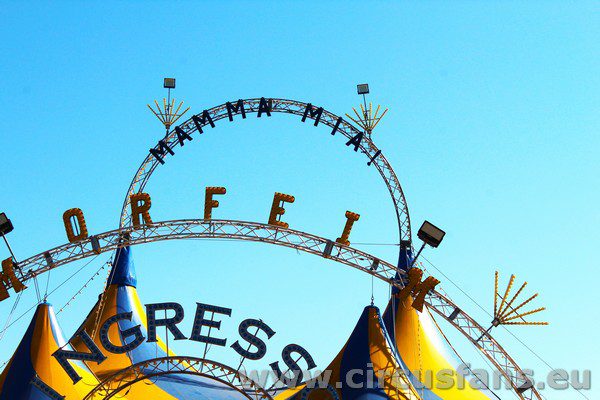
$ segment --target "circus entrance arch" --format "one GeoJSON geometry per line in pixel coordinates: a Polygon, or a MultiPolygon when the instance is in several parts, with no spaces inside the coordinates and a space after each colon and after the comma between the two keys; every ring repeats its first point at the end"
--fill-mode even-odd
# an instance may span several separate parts
{"type": "MultiPolygon", "coordinates": [[[[396,360],[396,316],[402,299],[414,298],[413,308],[403,312],[415,313],[425,308],[446,321],[466,337],[482,355],[486,357],[502,375],[519,399],[542,399],[527,375],[491,334],[491,328],[485,328],[438,289],[434,278],[425,276],[413,265],[411,224],[406,200],[397,175],[379,148],[373,143],[371,134],[376,124],[377,112],[365,104],[354,123],[311,103],[285,99],[260,97],[226,102],[198,113],[172,129],[175,121],[183,115],[172,101],[164,101],[164,109],[156,113],[167,128],[165,136],[150,150],[136,172],[128,188],[117,228],[108,232],[89,234],[83,214],[73,208],[64,220],[70,242],[17,262],[13,258],[4,263],[3,288],[21,292],[38,277],[58,267],[107,252],[119,252],[136,245],[168,240],[191,239],[223,239],[233,241],[251,241],[281,246],[312,254],[357,269],[390,285],[393,293],[385,316],[367,306],[364,320],[375,325],[366,328],[381,335],[380,350],[393,360],[389,364],[399,368],[403,363],[396,360]],[[249,118],[253,114],[260,118],[268,118],[274,112],[298,117],[301,123],[311,122],[314,127],[325,126],[330,135],[344,137],[344,143],[350,151],[364,155],[367,166],[375,168],[384,182],[394,205],[399,235],[400,262],[389,262],[351,246],[347,239],[352,227],[352,215],[347,214],[348,222],[340,238],[335,240],[292,229],[280,220],[284,201],[293,202],[293,196],[274,198],[272,209],[273,219],[266,224],[249,221],[215,220],[206,211],[203,219],[153,221],[150,217],[150,197],[144,191],[153,173],[195,136],[217,128],[219,121],[249,118]],[[384,318],[391,315],[392,326],[384,318]]],[[[250,390],[245,385],[246,378],[239,370],[202,358],[173,356],[167,353],[162,357],[148,357],[134,362],[103,380],[87,395],[86,399],[113,397],[140,382],[170,375],[191,375],[214,380],[241,393],[248,399],[271,398],[271,392],[252,382],[250,390]]],[[[110,280],[106,290],[131,292],[135,285],[125,274],[120,287],[112,287],[110,280]]],[[[402,398],[425,398],[414,387],[412,380],[402,398]]],[[[209,210],[216,204],[210,195],[215,194],[207,189],[206,206],[209,210]]],[[[94,340],[100,320],[89,332],[90,340],[94,340]]],[[[102,307],[111,301],[103,293],[98,304],[102,307]]],[[[113,268],[124,268],[116,257],[113,268]]],[[[510,291],[508,289],[499,308],[502,309],[510,291]]]]}

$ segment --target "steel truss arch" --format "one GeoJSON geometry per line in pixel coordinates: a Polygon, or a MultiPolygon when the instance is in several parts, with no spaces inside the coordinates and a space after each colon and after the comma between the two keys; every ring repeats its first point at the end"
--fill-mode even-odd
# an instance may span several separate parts
{"type": "MultiPolygon", "coordinates": [[[[274,98],[242,99],[245,113],[258,113],[261,108],[261,102],[267,102],[270,112],[296,115],[302,117],[302,121],[307,120],[315,120],[314,125],[322,124],[327,126],[349,139],[362,133],[363,137],[359,146],[361,152],[367,156],[369,165],[374,164],[385,183],[392,198],[397,217],[400,240],[411,241],[411,226],[407,203],[402,188],[395,172],[381,151],[373,142],[369,134],[362,132],[344,119],[326,110],[308,103],[293,100],[274,98]],[[313,114],[307,110],[317,111],[322,110],[321,114],[313,114]]],[[[160,165],[159,160],[149,153],[136,173],[130,185],[122,208],[120,220],[120,227],[131,225],[131,217],[129,207],[130,195],[143,191],[155,169],[160,165]]],[[[203,115],[209,115],[213,123],[226,118],[230,118],[228,104],[236,104],[238,100],[229,103],[225,103],[206,110],[182,123],[177,129],[181,129],[185,134],[190,135],[198,130],[197,123],[203,128],[212,124],[207,120],[200,123],[197,118],[203,115]],[[196,122],[192,119],[196,117],[196,122]]],[[[178,133],[174,130],[161,140],[172,149],[179,145],[178,133]]],[[[159,144],[153,148],[159,151],[159,144]]],[[[231,118],[240,113],[234,112],[231,118]]]]}
{"type": "Polygon", "coordinates": [[[84,400],[109,399],[126,389],[139,382],[162,376],[176,374],[193,375],[205,377],[215,380],[241,392],[250,400],[272,400],[271,396],[257,383],[238,371],[224,364],[210,360],[192,357],[171,356],[147,360],[130,366],[105,379],[87,394],[84,400]]]}
{"type": "MultiPolygon", "coordinates": [[[[124,245],[134,245],[174,239],[218,239],[241,240],[273,244],[291,248],[327,258],[360,270],[380,279],[400,289],[403,287],[401,280],[395,279],[396,272],[401,275],[406,273],[394,264],[385,261],[360,250],[348,246],[344,246],[322,237],[295,230],[282,228],[260,223],[225,220],[209,220],[192,219],[184,220],[157,222],[150,226],[144,225],[137,229],[126,227],[99,234],[75,243],[68,243],[22,261],[19,266],[27,276],[27,280],[59,266],[78,260],[114,250],[124,245]]],[[[477,322],[447,297],[434,290],[429,293],[426,298],[427,307],[443,318],[462,333],[504,376],[520,399],[543,399],[525,373],[495,339],[477,322]]]]}

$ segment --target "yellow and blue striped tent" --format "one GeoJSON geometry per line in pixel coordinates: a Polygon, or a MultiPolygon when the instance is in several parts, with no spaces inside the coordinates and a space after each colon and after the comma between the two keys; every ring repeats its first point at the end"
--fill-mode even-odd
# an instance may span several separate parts
{"type": "MultiPolygon", "coordinates": [[[[103,349],[100,340],[99,327],[109,318],[121,313],[132,313],[131,321],[122,320],[112,326],[108,333],[110,339],[113,344],[120,346],[126,343],[120,332],[139,325],[143,334],[146,338],[148,325],[145,310],[138,296],[136,275],[130,246],[117,249],[111,272],[104,292],[79,329],[87,332],[99,348],[103,349]]],[[[212,399],[217,400],[238,400],[246,397],[235,389],[208,377],[177,374],[172,374],[152,378],[131,386],[126,393],[128,400],[212,399]]],[[[155,343],[143,342],[140,346],[124,354],[105,353],[107,359],[100,364],[88,363],[89,367],[101,381],[132,365],[152,359],[175,355],[169,351],[162,340],[155,343]]],[[[72,344],[76,350],[84,352],[88,349],[75,334],[72,344]]],[[[155,371],[141,371],[148,374],[155,371]]]]}
{"type": "Polygon", "coordinates": [[[354,329],[345,345],[328,367],[320,375],[300,386],[283,391],[276,396],[275,400],[293,399],[328,400],[332,398],[332,388],[336,391],[337,398],[344,400],[379,400],[390,399],[399,400],[419,398],[414,388],[404,379],[398,377],[404,374],[402,365],[399,361],[392,341],[386,331],[378,308],[374,306],[368,306],[363,311],[354,329]],[[329,390],[323,388],[323,382],[328,382],[331,387],[329,390]]]}
{"type": "Polygon", "coordinates": [[[52,355],[56,351],[60,348],[71,350],[64,339],[51,305],[43,302],[38,306],[33,318],[15,353],[0,376],[0,400],[57,400],[57,394],[68,400],[82,400],[88,392],[99,383],[86,366],[78,362],[69,362],[82,378],[75,384],[52,355]],[[54,393],[50,392],[47,387],[53,388],[54,393]]]}
{"type": "MultiPolygon", "coordinates": [[[[446,376],[453,376],[454,382],[458,382],[458,372],[455,363],[449,362],[454,358],[445,346],[433,320],[426,309],[422,312],[417,312],[412,306],[412,298],[408,298],[401,302],[395,298],[398,290],[394,290],[383,317],[386,329],[389,333],[404,366],[419,394],[425,400],[489,400],[488,396],[479,390],[472,388],[468,382],[463,385],[456,384],[448,385],[447,378],[437,374],[442,370],[446,376]]],[[[412,254],[410,249],[402,247],[399,266],[406,271],[412,263],[412,254]]]]}

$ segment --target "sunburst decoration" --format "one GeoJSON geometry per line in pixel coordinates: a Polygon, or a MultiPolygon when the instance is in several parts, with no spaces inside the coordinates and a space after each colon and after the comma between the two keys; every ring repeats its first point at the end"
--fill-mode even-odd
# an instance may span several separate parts
{"type": "Polygon", "coordinates": [[[372,103],[369,103],[368,110],[362,105],[360,105],[361,114],[353,106],[353,110],[356,116],[356,120],[352,115],[346,114],[346,116],[363,129],[369,136],[387,112],[388,111],[387,107],[380,116],[379,113],[381,107],[382,106],[378,105],[374,113],[372,103]]]}
{"type": "Polygon", "coordinates": [[[160,121],[165,127],[168,131],[173,124],[191,108],[187,107],[184,111],[180,112],[182,106],[184,102],[182,100],[175,109],[175,98],[169,104],[166,99],[163,97],[163,104],[162,108],[156,100],[154,102],[156,106],[156,110],[148,104],[148,107],[152,112],[160,121]]]}
{"type": "Polygon", "coordinates": [[[511,275],[508,285],[503,295],[498,292],[499,276],[499,272],[496,270],[495,277],[494,306],[494,319],[492,322],[493,326],[506,325],[548,325],[548,322],[534,322],[526,321],[524,317],[540,312],[546,309],[545,307],[538,308],[525,312],[520,310],[536,298],[539,295],[536,293],[518,305],[513,307],[513,304],[521,294],[523,290],[527,285],[527,282],[524,282],[515,294],[510,298],[510,293],[515,280],[515,275],[511,275]],[[500,298],[500,304],[497,303],[500,298]]]}

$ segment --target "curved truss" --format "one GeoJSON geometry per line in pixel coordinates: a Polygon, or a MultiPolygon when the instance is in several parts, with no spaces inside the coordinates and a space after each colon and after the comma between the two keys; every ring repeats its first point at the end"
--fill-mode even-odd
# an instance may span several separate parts
{"type": "MultiPolygon", "coordinates": [[[[224,220],[192,220],[155,222],[152,226],[143,226],[138,229],[127,227],[99,234],[78,242],[66,244],[24,260],[19,265],[26,274],[28,280],[45,272],[64,264],[113,250],[124,245],[133,245],[173,239],[221,239],[242,240],[274,244],[325,257],[363,271],[401,289],[403,283],[395,278],[396,273],[401,274],[406,273],[394,265],[364,252],[348,246],[343,246],[330,240],[310,234],[294,230],[281,228],[259,223],[224,220]]],[[[542,399],[523,371],[494,338],[478,323],[448,298],[436,291],[431,291],[425,300],[428,307],[450,323],[464,335],[491,361],[507,380],[521,399],[542,399]]]]}
{"type": "Polygon", "coordinates": [[[191,357],[172,356],[147,360],[133,365],[119,371],[102,382],[86,395],[84,400],[101,399],[109,399],[131,386],[139,382],[161,376],[175,374],[193,375],[211,378],[241,392],[250,400],[273,399],[266,391],[255,382],[238,371],[224,364],[209,360],[191,357]]]}
{"type": "MultiPolygon", "coordinates": [[[[374,164],[386,184],[392,198],[397,216],[400,240],[406,240],[411,241],[411,234],[410,219],[406,200],[399,181],[394,171],[388,161],[372,141],[369,135],[364,134],[360,147],[361,152],[366,155],[369,160],[369,165],[374,164]]],[[[121,212],[120,227],[130,226],[131,222],[129,206],[129,195],[143,191],[151,176],[160,163],[155,157],[149,154],[142,163],[130,185],[121,212]]],[[[271,98],[266,100],[270,103],[270,112],[298,115],[314,121],[317,117],[305,112],[310,104],[292,100],[271,98]]],[[[333,128],[337,126],[336,131],[349,139],[360,133],[353,125],[327,110],[323,110],[317,122],[333,128]]],[[[227,103],[205,110],[215,122],[229,117],[227,103]]],[[[245,113],[258,113],[261,99],[243,99],[245,113]]],[[[198,130],[194,121],[190,118],[179,126],[186,134],[190,135],[198,130]]],[[[178,137],[175,131],[171,131],[163,140],[171,149],[179,145],[178,137]]],[[[202,127],[209,125],[208,120],[202,127]]],[[[313,106],[314,111],[319,107],[313,106]]]]}

